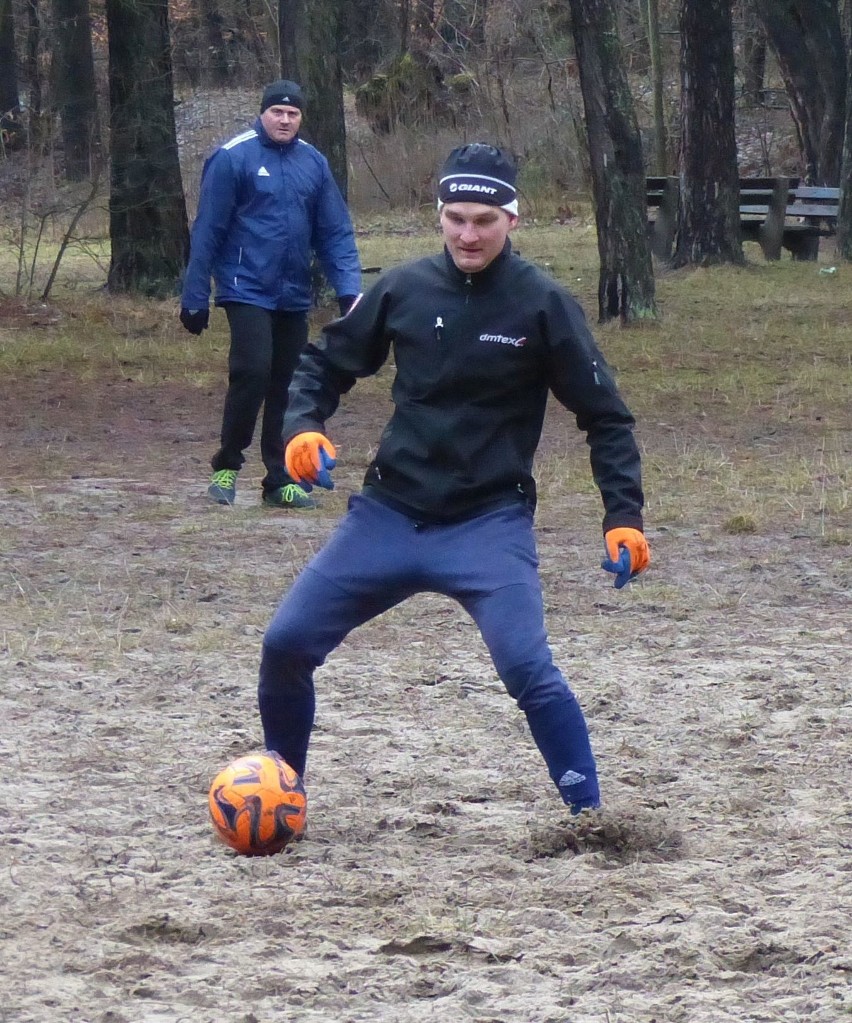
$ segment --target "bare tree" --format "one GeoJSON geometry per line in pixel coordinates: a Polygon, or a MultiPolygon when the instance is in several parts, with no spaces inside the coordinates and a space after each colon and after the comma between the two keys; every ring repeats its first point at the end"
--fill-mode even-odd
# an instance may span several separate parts
{"type": "Polygon", "coordinates": [[[209,63],[209,71],[212,84],[219,87],[226,86],[230,80],[230,73],[228,47],[225,35],[225,20],[219,5],[215,0],[206,0],[200,4],[200,15],[206,40],[209,63]]]}
{"type": "Polygon", "coordinates": [[[640,134],[632,96],[627,81],[616,19],[615,0],[570,0],[571,19],[584,105],[591,166],[600,262],[598,297],[600,320],[605,321],[620,316],[625,323],[656,317],[655,290],[651,257],[646,228],[645,197],[645,173],[640,134]]]}
{"type": "Polygon", "coordinates": [[[660,25],[658,0],[644,0],[645,10],[648,29],[648,37],[653,95],[654,155],[655,175],[667,175],[667,138],[664,105],[664,70],[662,64],[660,41],[660,25]]]}
{"type": "Polygon", "coordinates": [[[746,103],[751,106],[759,106],[763,101],[767,49],[766,36],[763,26],[758,17],[754,0],[746,0],[741,5],[743,96],[746,103]]]}
{"type": "Polygon", "coordinates": [[[23,135],[17,72],[17,59],[12,8],[12,0],[0,0],[0,155],[20,144],[23,135]]]}
{"type": "Polygon", "coordinates": [[[109,41],[110,125],[111,182],[110,205],[111,263],[107,282],[111,290],[156,295],[174,294],[188,257],[189,239],[187,215],[179,164],[174,113],[167,0],[105,0],[109,41]]]}
{"type": "Polygon", "coordinates": [[[346,136],[343,99],[343,87],[339,48],[340,0],[279,0],[279,26],[282,75],[300,83],[306,94],[308,107],[303,133],[326,156],[341,193],[346,198],[348,177],[346,155],[346,136]]]}
{"type": "MultiPolygon", "coordinates": [[[[852,68],[847,74],[845,130],[840,181],[840,200],[838,212],[837,235],[837,249],[842,258],[847,261],[852,261],[852,68]]],[[[842,31],[848,53],[852,46],[852,2],[846,1],[844,8],[842,31]]]]}
{"type": "Polygon", "coordinates": [[[70,182],[83,180],[91,174],[93,159],[99,145],[98,111],[89,7],[89,0],[53,0],[55,52],[55,92],[56,104],[60,112],[64,157],[65,176],[70,182]]]}
{"type": "Polygon", "coordinates": [[[735,128],[733,31],[730,0],[681,0],[680,15],[681,55],[680,59],[681,105],[680,197],[676,251],[672,261],[675,266],[744,262],[739,223],[739,185],[735,128]]]}
{"type": "Polygon", "coordinates": [[[48,135],[44,105],[45,82],[41,57],[43,48],[42,15],[38,0],[24,0],[25,24],[22,66],[28,87],[27,118],[27,132],[30,148],[33,153],[41,151],[48,135]]]}
{"type": "Polygon", "coordinates": [[[846,108],[846,50],[841,29],[838,0],[754,0],[783,75],[793,117],[798,130],[804,165],[804,177],[812,183],[836,186],[839,181],[846,108]]]}

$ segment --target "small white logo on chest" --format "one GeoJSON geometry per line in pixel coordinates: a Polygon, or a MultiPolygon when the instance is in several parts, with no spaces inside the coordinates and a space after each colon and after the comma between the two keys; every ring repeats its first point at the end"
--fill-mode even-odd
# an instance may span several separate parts
{"type": "Polygon", "coordinates": [[[257,173],[257,176],[268,177],[270,176],[269,172],[267,171],[265,167],[261,166],[257,173]]]}

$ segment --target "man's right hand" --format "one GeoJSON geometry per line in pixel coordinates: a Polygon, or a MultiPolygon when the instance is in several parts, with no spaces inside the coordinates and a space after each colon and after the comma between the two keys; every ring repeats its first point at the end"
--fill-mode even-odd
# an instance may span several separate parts
{"type": "Polygon", "coordinates": [[[295,482],[306,486],[316,485],[330,490],[335,487],[329,471],[336,466],[336,450],[333,444],[320,432],[303,432],[293,437],[285,447],[285,462],[288,473],[295,482]]]}
{"type": "Polygon", "coordinates": [[[180,315],[180,320],[185,329],[194,335],[199,335],[209,326],[209,308],[193,309],[181,308],[180,315]]]}

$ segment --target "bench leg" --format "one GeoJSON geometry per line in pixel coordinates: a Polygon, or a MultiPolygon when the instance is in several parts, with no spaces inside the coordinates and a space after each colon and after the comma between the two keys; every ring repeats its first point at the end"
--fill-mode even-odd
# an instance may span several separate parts
{"type": "Polygon", "coordinates": [[[662,261],[671,260],[675,230],[674,225],[666,215],[659,213],[656,219],[648,224],[648,231],[651,248],[655,257],[662,261]]]}
{"type": "Polygon", "coordinates": [[[772,230],[772,228],[765,224],[761,228],[758,234],[758,240],[766,260],[771,261],[780,259],[782,247],[780,232],[772,230]]]}
{"type": "Polygon", "coordinates": [[[785,238],[784,245],[791,253],[793,259],[799,261],[817,261],[819,252],[819,244],[820,240],[819,235],[799,234],[785,238]]]}

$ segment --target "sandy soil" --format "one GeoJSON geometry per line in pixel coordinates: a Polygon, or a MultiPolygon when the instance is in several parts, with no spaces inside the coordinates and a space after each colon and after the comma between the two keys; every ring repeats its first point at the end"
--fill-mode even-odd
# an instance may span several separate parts
{"type": "MultiPolygon", "coordinates": [[[[421,1023],[833,1023],[852,1018],[852,855],[848,548],[783,523],[775,534],[731,535],[702,520],[648,527],[655,563],[645,582],[618,594],[601,571],[598,501],[588,488],[557,490],[541,506],[537,523],[553,648],[588,713],[607,803],[601,814],[573,823],[557,799],[517,709],[501,689],[477,633],[459,609],[437,597],[419,597],[353,635],[318,675],[318,723],[307,779],[309,837],[275,858],[239,859],[214,841],[205,806],[208,782],[228,760],[260,746],[254,687],[261,635],[282,591],[331,529],[361,477],[364,454],[384,412],[353,394],[339,414],[335,435],[351,448],[319,513],[286,515],[258,508],[259,464],[253,455],[234,510],[209,506],[203,497],[222,395],[171,385],[151,389],[124,379],[75,381],[44,373],[39,380],[0,383],[3,624],[0,628],[0,747],[4,782],[0,796],[0,936],[6,980],[0,1019],[16,1023],[421,1023]]],[[[549,419],[545,450],[557,448],[564,422],[549,419]]]]}

